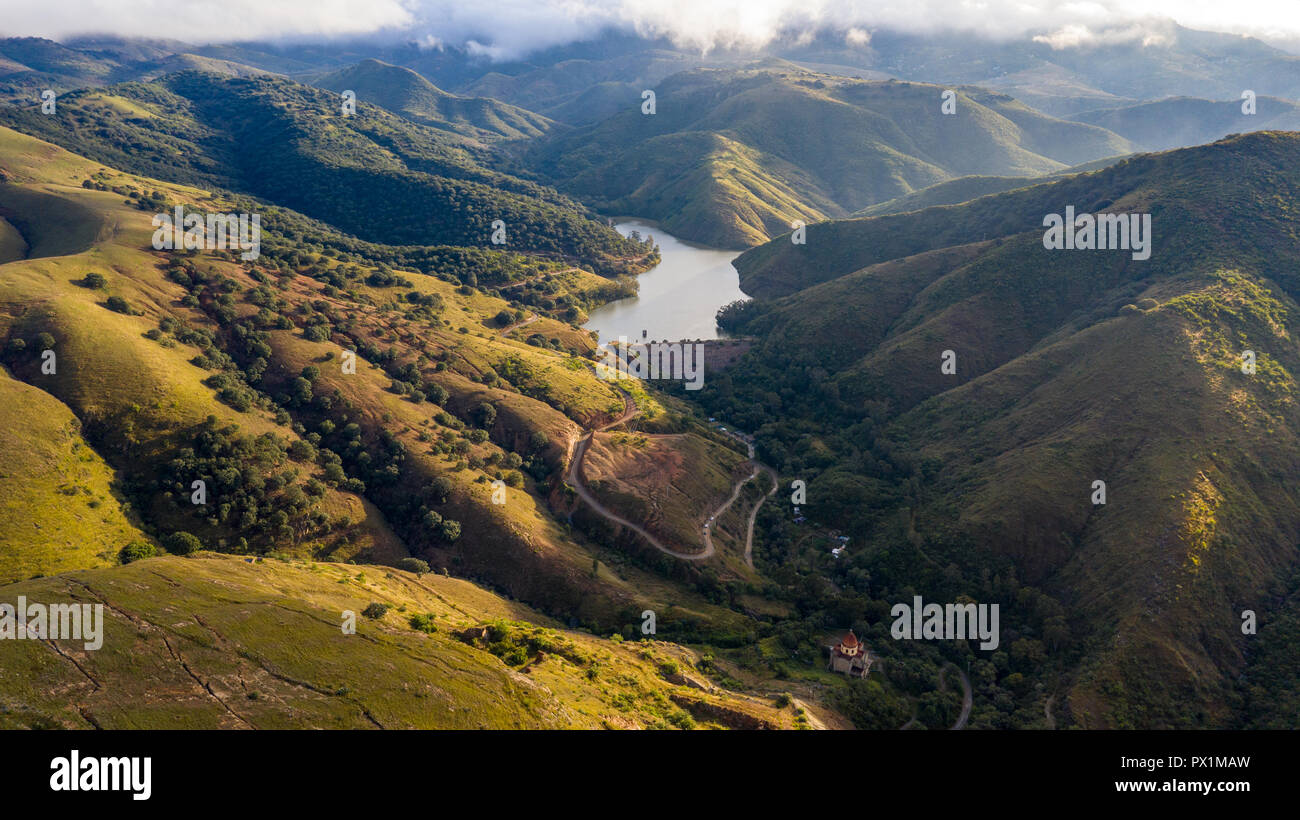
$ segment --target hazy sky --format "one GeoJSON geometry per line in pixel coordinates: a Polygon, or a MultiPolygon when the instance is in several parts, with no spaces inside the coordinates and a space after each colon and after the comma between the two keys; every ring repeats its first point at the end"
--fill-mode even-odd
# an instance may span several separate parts
{"type": "Polygon", "coordinates": [[[572,41],[613,24],[651,35],[669,35],[680,45],[703,49],[721,45],[762,45],[780,32],[795,33],[815,25],[843,30],[850,42],[865,43],[874,27],[930,32],[942,27],[1004,37],[1038,34],[1057,47],[1068,47],[1107,37],[1159,42],[1147,36],[1153,19],[1171,18],[1188,27],[1290,40],[1300,39],[1300,0],[1083,0],[1077,3],[1048,0],[183,0],[1,0],[0,35],[63,38],[79,34],[102,33],[203,43],[297,36],[335,36],[391,32],[457,46],[472,42],[498,56],[515,56],[535,48],[572,41]]]}

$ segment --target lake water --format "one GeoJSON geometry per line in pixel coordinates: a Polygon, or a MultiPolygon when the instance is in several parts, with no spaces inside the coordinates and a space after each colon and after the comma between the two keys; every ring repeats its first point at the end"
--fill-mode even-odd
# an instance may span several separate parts
{"type": "Polygon", "coordinates": [[[591,312],[584,328],[598,331],[601,344],[616,341],[621,334],[630,340],[641,340],[643,330],[649,340],[715,339],[721,337],[715,318],[718,308],[732,301],[749,298],[739,289],[738,272],[729,264],[740,252],[711,249],[679,240],[656,227],[634,220],[624,220],[615,226],[620,233],[628,235],[635,230],[643,236],[652,235],[660,249],[661,261],[656,267],[638,277],[639,291],[637,296],[611,302],[591,312]]]}

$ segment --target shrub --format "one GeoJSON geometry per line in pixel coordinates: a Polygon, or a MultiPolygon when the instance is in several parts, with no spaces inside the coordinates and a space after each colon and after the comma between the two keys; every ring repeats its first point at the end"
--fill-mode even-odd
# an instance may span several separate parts
{"type": "Polygon", "coordinates": [[[429,564],[424,560],[412,557],[406,557],[397,562],[397,568],[418,574],[428,573],[430,570],[429,564]]]}
{"type": "Polygon", "coordinates": [[[461,536],[461,525],[457,521],[449,519],[444,519],[439,526],[439,537],[448,542],[454,542],[461,536]]]}
{"type": "Polygon", "coordinates": [[[130,315],[132,310],[127,302],[123,298],[116,296],[110,296],[105,303],[105,307],[115,312],[130,315]]]}
{"type": "Polygon", "coordinates": [[[426,614],[418,614],[414,615],[409,618],[409,625],[414,629],[425,633],[432,634],[438,632],[437,627],[434,621],[435,616],[431,613],[426,614]]]}
{"type": "Polygon", "coordinates": [[[136,541],[132,541],[123,548],[120,553],[120,559],[122,564],[127,564],[157,555],[157,550],[154,545],[146,542],[136,541]]]}
{"type": "Polygon", "coordinates": [[[191,533],[181,531],[170,534],[163,539],[163,546],[170,552],[180,555],[187,555],[203,548],[201,541],[191,533]]]}
{"type": "Polygon", "coordinates": [[[365,607],[362,611],[363,616],[373,619],[378,619],[383,617],[388,610],[387,605],[376,602],[372,602],[365,607]]]}

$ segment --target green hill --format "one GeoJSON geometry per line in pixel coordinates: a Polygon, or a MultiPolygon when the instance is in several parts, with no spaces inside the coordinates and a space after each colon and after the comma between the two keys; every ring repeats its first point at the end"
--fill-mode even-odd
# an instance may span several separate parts
{"type": "Polygon", "coordinates": [[[365,60],[359,64],[328,74],[313,81],[312,85],[338,92],[353,90],[359,101],[370,102],[417,123],[481,139],[505,138],[510,139],[539,137],[555,126],[547,117],[490,98],[462,97],[443,91],[412,70],[373,60],[365,60]]]}
{"type": "Polygon", "coordinates": [[[536,147],[531,161],[566,190],[610,213],[632,213],[656,219],[675,235],[717,246],[749,246],[786,231],[794,218],[809,222],[840,216],[954,177],[977,174],[1033,176],[1129,150],[1126,141],[1104,130],[1067,123],[1034,112],[1008,97],[972,88],[958,89],[955,116],[941,114],[943,87],[913,83],[873,82],[803,72],[785,64],[742,70],[701,69],[675,74],[656,86],[656,114],[643,115],[636,98],[623,111],[598,124],[556,137],[536,147]]]}
{"type": "Polygon", "coordinates": [[[812,226],[805,247],[778,239],[739,258],[743,287],[775,296],[734,312],[730,328],[756,337],[756,345],[705,407],[747,429],[759,429],[759,452],[784,474],[807,479],[811,515],[847,529],[857,549],[829,571],[838,584],[870,576],[872,598],[903,600],[912,588],[929,600],[1001,600],[1010,641],[986,696],[1043,686],[1083,726],[1144,727],[1232,726],[1257,714],[1239,711],[1238,677],[1249,668],[1253,645],[1239,627],[1246,608],[1268,620],[1297,567],[1300,497],[1287,477],[1300,468],[1300,417],[1295,403],[1300,255],[1295,252],[1293,215],[1300,206],[1300,136],[1266,131],[1180,151],[1135,157],[1103,170],[948,207],[812,226]],[[1151,259],[1138,262],[1126,251],[1053,251],[1043,248],[1042,217],[1069,204],[1083,211],[1151,213],[1154,237],[1151,259]],[[945,375],[940,366],[944,350],[956,354],[956,373],[945,375]],[[1092,503],[1098,480],[1106,484],[1105,505],[1092,503]],[[1256,372],[1241,369],[1247,349],[1256,356],[1256,372]]]}
{"type": "Polygon", "coordinates": [[[0,726],[7,728],[131,729],[333,729],[796,728],[794,710],[777,708],[770,698],[723,690],[694,668],[700,656],[671,643],[655,641],[619,643],[562,628],[542,614],[459,580],[380,567],[308,562],[254,561],[202,553],[188,559],[154,558],[119,567],[0,586],[0,599],[104,604],[103,646],[86,652],[81,642],[12,641],[0,661],[6,685],[0,697],[0,726]],[[345,612],[357,623],[353,635],[343,632],[345,612]]]}
{"type": "Polygon", "coordinates": [[[128,83],[101,90],[77,90],[61,97],[56,116],[44,116],[32,105],[0,109],[0,122],[110,165],[155,178],[252,194],[324,221],[362,239],[383,243],[493,247],[494,221],[505,224],[505,242],[510,249],[575,260],[609,275],[642,269],[625,261],[644,252],[601,221],[592,219],[581,205],[549,188],[491,169],[497,155],[467,136],[411,122],[361,99],[355,116],[343,116],[339,95],[271,76],[235,77],[191,71],[168,75],[152,83],[128,83]]]}
{"type": "Polygon", "coordinates": [[[1104,168],[1121,160],[1126,157],[1113,157],[1086,163],[1061,171],[1038,177],[967,176],[936,184],[912,193],[865,208],[852,216],[881,216],[920,210],[935,206],[960,204],[983,196],[1030,186],[1076,174],[1104,168]]]}

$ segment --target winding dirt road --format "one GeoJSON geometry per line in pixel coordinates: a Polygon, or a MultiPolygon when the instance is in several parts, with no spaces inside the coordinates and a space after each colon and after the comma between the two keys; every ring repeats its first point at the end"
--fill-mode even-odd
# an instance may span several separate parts
{"type": "Polygon", "coordinates": [[[511,324],[501,329],[500,336],[507,336],[513,331],[537,321],[541,317],[535,313],[530,316],[532,317],[511,324]]]}
{"type": "MultiPolygon", "coordinates": [[[[761,498],[755,504],[748,519],[744,555],[745,564],[753,570],[752,550],[754,529],[758,512],[762,505],[777,489],[779,485],[779,480],[775,471],[771,468],[756,461],[755,457],[756,453],[753,444],[736,434],[728,432],[728,436],[744,444],[747,448],[749,460],[755,465],[754,472],[736,486],[732,496],[715,514],[714,518],[720,516],[734,501],[745,484],[754,479],[762,472],[766,472],[772,479],[772,488],[761,498]]],[[[712,549],[710,528],[706,526],[704,535],[707,544],[712,549]]]]}
{"type": "MultiPolygon", "coordinates": [[[[776,473],[768,467],[755,462],[754,472],[736,484],[730,498],[712,514],[703,529],[703,552],[685,552],[669,547],[641,526],[611,511],[602,505],[588,489],[582,475],[582,461],[595,434],[623,424],[638,415],[640,411],[631,395],[626,391],[616,386],[624,401],[624,412],[616,419],[589,431],[578,440],[572,455],[566,479],[581,499],[604,518],[634,531],[661,552],[683,560],[699,561],[710,558],[717,553],[711,535],[712,525],[737,499],[745,484],[757,477],[763,471],[769,472],[773,480],[772,490],[756,503],[749,517],[744,558],[747,565],[752,568],[752,547],[753,531],[759,506],[777,489],[776,473]]],[[[746,444],[751,462],[755,454],[753,446],[738,436],[727,433],[746,444]]]]}
{"type": "Polygon", "coordinates": [[[675,550],[665,545],[657,538],[639,525],[605,508],[587,488],[582,477],[582,461],[595,433],[604,431],[624,423],[639,414],[639,410],[630,394],[616,386],[623,398],[625,407],[623,414],[618,418],[589,432],[577,442],[566,478],[582,500],[586,502],[592,509],[606,519],[627,527],[640,535],[655,548],[671,556],[685,560],[702,560],[712,557],[714,550],[711,543],[707,543],[704,551],[697,553],[689,553],[675,550]]]}

